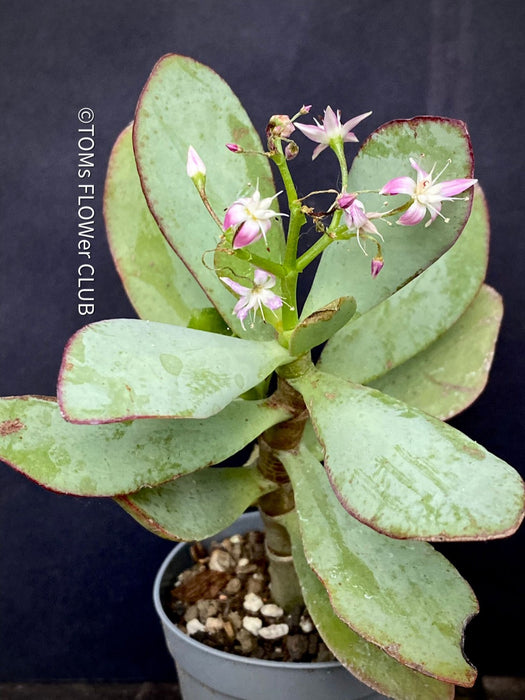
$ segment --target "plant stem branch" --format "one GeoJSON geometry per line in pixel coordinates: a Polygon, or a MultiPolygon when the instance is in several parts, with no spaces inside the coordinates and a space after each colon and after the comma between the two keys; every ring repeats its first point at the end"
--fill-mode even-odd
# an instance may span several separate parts
{"type": "Polygon", "coordinates": [[[287,235],[286,249],[283,264],[285,275],[282,282],[283,308],[282,310],[283,330],[292,330],[298,323],[297,303],[297,291],[298,271],[296,267],[297,254],[300,231],[307,219],[302,211],[295,186],[288,167],[288,163],[284,154],[281,141],[276,139],[276,151],[272,157],[281,174],[287,197],[290,216],[287,235]]]}

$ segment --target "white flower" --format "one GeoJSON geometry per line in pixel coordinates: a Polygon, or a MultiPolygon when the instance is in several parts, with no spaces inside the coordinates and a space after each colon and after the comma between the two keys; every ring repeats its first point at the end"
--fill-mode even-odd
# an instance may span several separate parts
{"type": "Polygon", "coordinates": [[[258,309],[263,315],[263,306],[273,310],[281,307],[283,303],[281,297],[270,291],[276,282],[275,276],[261,269],[255,269],[254,274],[254,283],[252,287],[246,287],[234,281],[227,277],[220,277],[221,281],[229,287],[235,292],[240,295],[240,299],[235,306],[233,312],[239,319],[243,328],[245,328],[244,321],[251,309],[253,318],[258,309]]]}

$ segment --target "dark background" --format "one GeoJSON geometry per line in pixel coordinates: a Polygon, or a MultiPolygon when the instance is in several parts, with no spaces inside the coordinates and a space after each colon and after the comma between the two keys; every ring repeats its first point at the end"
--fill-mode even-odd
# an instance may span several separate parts
{"type": "MultiPolygon", "coordinates": [[[[374,114],[356,131],[362,137],[388,119],[435,113],[466,120],[476,154],[476,174],[489,197],[493,234],[488,281],[504,295],[506,312],[489,386],[480,400],[453,423],[524,473],[522,399],[525,387],[520,370],[524,345],[523,121],[525,3],[478,0],[382,1],[170,0],[2,1],[0,5],[0,98],[2,125],[0,132],[0,394],[53,394],[63,346],[70,335],[87,320],[78,316],[76,305],[77,110],[84,105],[95,109],[96,139],[97,232],[94,247],[96,274],[96,315],[88,320],[134,315],[111,264],[101,216],[101,198],[108,153],[119,131],[131,120],[139,92],[156,60],[167,51],[190,55],[216,69],[237,92],[260,132],[271,113],[294,113],[302,103],[313,103],[312,114],[319,114],[327,104],[341,108],[345,119],[373,108],[374,114]]],[[[0,681],[56,679],[165,680],[175,677],[151,603],[151,587],[156,570],[172,545],[144,531],[111,500],[76,499],[47,492],[1,464],[0,475],[0,681]]],[[[475,589],[483,611],[467,628],[467,653],[483,674],[523,674],[524,572],[524,531],[507,541],[443,547],[475,589]]],[[[333,183],[336,172],[325,153],[317,162],[315,183],[307,146],[296,162],[303,192],[333,183]]]]}

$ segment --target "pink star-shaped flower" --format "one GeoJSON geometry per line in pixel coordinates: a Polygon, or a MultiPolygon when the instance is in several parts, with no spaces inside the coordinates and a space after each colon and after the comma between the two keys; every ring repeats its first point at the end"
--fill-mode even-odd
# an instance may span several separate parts
{"type": "Polygon", "coordinates": [[[263,305],[273,311],[281,307],[283,303],[281,297],[269,290],[275,286],[276,280],[275,276],[268,272],[260,269],[255,269],[254,274],[254,283],[252,287],[247,287],[242,285],[227,277],[220,277],[221,281],[236,293],[241,296],[234,308],[233,312],[239,319],[243,328],[245,329],[244,321],[251,310],[254,318],[258,309],[263,315],[263,305]]]}
{"type": "Polygon", "coordinates": [[[441,214],[442,201],[453,201],[458,198],[453,197],[477,183],[477,179],[460,178],[438,183],[437,181],[447,167],[449,163],[443,168],[437,176],[433,178],[434,165],[430,173],[425,172],[414,159],[410,157],[410,164],[416,171],[417,175],[416,180],[407,176],[397,177],[387,182],[378,193],[385,195],[407,194],[414,200],[407,210],[399,219],[397,223],[404,225],[416,225],[423,220],[428,210],[431,218],[424,224],[427,228],[439,214],[446,222],[450,221],[441,214]]]}
{"type": "Polygon", "coordinates": [[[319,144],[314,150],[312,156],[312,161],[324,150],[329,147],[331,142],[340,138],[345,142],[358,142],[357,138],[351,130],[364,119],[369,116],[372,112],[364,113],[341,124],[341,114],[339,109],[336,114],[329,105],[324,112],[324,117],[321,124],[315,119],[316,125],[307,125],[296,122],[295,125],[302,133],[310,139],[319,144]]]}
{"type": "Polygon", "coordinates": [[[232,227],[238,227],[233,240],[233,248],[236,249],[244,247],[258,240],[263,237],[266,243],[266,234],[271,226],[271,218],[285,215],[270,209],[271,202],[281,193],[278,193],[272,197],[262,199],[257,185],[252,196],[238,199],[227,209],[222,229],[226,231],[232,227]]]}

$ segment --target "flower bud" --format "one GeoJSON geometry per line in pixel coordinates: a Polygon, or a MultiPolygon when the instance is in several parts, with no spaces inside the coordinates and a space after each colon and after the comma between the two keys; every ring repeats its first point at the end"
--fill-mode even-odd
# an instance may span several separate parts
{"type": "Polygon", "coordinates": [[[237,144],[231,143],[227,143],[226,146],[231,152],[236,153],[241,153],[245,150],[242,147],[237,144]]]}
{"type": "Polygon", "coordinates": [[[187,172],[188,176],[192,179],[198,175],[206,175],[206,168],[202,160],[194,148],[190,145],[188,149],[187,166],[187,172]]]}
{"type": "Polygon", "coordinates": [[[192,180],[199,191],[204,191],[206,176],[206,168],[202,160],[191,144],[188,149],[187,164],[187,174],[192,180]]]}
{"type": "Polygon", "coordinates": [[[298,155],[299,151],[299,147],[294,141],[290,141],[285,148],[284,152],[286,159],[287,160],[291,160],[293,159],[298,155]]]}
{"type": "Polygon", "coordinates": [[[384,261],[382,256],[378,255],[372,259],[371,264],[371,275],[373,279],[379,274],[382,269],[384,265],[384,261]]]}
{"type": "Polygon", "coordinates": [[[301,108],[299,113],[302,115],[305,115],[309,113],[311,109],[312,105],[303,105],[301,108]]]}
{"type": "Polygon", "coordinates": [[[288,115],[281,114],[279,115],[272,115],[266,128],[266,131],[268,138],[272,137],[287,138],[295,131],[295,127],[288,115]]]}

